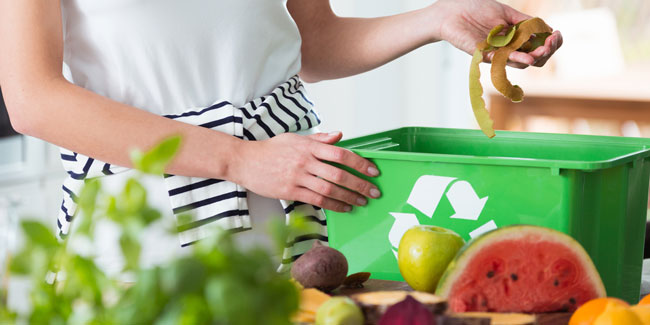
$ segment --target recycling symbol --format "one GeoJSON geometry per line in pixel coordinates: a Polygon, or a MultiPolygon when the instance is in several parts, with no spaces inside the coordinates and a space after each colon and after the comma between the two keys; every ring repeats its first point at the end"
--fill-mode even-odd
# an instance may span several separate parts
{"type": "MultiPolygon", "coordinates": [[[[413,207],[431,219],[444,195],[448,200],[455,212],[455,213],[448,218],[477,221],[488,199],[488,196],[481,198],[479,197],[472,186],[469,182],[452,177],[448,177],[431,175],[422,175],[415,183],[407,200],[407,204],[413,207]]],[[[397,259],[397,248],[402,237],[407,230],[419,224],[416,214],[408,213],[388,212],[396,219],[388,235],[388,239],[393,247],[393,253],[397,259]]],[[[478,237],[481,234],[493,229],[497,228],[494,220],[490,220],[469,233],[470,238],[478,237]]]]}

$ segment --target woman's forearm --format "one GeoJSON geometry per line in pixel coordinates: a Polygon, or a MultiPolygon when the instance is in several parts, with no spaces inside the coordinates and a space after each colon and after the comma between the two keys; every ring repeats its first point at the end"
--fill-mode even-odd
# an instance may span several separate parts
{"type": "MultiPolygon", "coordinates": [[[[441,40],[445,40],[457,48],[469,54],[473,52],[478,42],[484,40],[490,30],[497,25],[512,25],[531,17],[493,0],[439,0],[422,9],[391,16],[375,18],[344,18],[336,16],[330,7],[329,0],[288,0],[287,7],[299,28],[302,39],[302,69],[300,73],[305,81],[315,82],[319,80],[341,78],[361,73],[376,68],[409,52],[423,45],[441,40]]],[[[508,64],[522,69],[530,65],[542,66],[562,44],[562,37],[559,31],[547,37],[544,45],[529,53],[514,51],[510,55],[508,64]]],[[[490,56],[485,54],[485,60],[489,62],[490,56]]]]}
{"type": "Polygon", "coordinates": [[[170,135],[181,135],[183,139],[180,151],[166,172],[182,175],[228,179],[233,176],[228,173],[231,160],[236,158],[239,147],[243,141],[229,135],[212,130],[175,121],[109,99],[70,83],[61,76],[63,53],[63,41],[60,1],[22,1],[0,0],[0,38],[3,42],[3,49],[0,53],[0,82],[12,125],[21,133],[33,136],[94,158],[113,164],[130,167],[130,151],[134,149],[146,150],[170,135]]]}
{"type": "Polygon", "coordinates": [[[368,197],[375,198],[381,194],[372,183],[322,161],[331,161],[353,169],[369,177],[378,176],[377,166],[353,153],[334,145],[341,137],[341,133],[304,136],[293,134],[281,134],[270,139],[258,141],[245,141],[224,133],[171,120],[145,111],[146,107],[130,107],[69,83],[60,75],[63,59],[63,40],[60,1],[28,1],[0,0],[0,38],[3,42],[3,49],[0,53],[0,81],[12,124],[19,132],[37,137],[77,152],[117,165],[130,166],[129,153],[134,148],[146,150],[167,136],[180,134],[184,139],[180,151],[166,171],[173,174],[223,179],[237,183],[254,192],[267,197],[299,201],[337,211],[349,211],[352,205],[365,205],[368,197]]]}
{"type": "Polygon", "coordinates": [[[392,16],[373,18],[346,18],[336,16],[332,11],[327,0],[319,0],[305,1],[293,0],[288,2],[288,7],[298,26],[303,40],[302,51],[302,65],[301,76],[307,81],[313,82],[326,79],[342,78],[371,70],[395,59],[419,47],[439,40],[438,26],[441,19],[440,12],[426,8],[392,16]]]}
{"type": "Polygon", "coordinates": [[[12,120],[20,132],[109,163],[127,167],[131,167],[130,152],[134,149],[147,150],[166,137],[174,135],[182,135],[182,144],[179,153],[167,169],[168,173],[190,176],[229,179],[228,168],[242,141],[224,133],[172,120],[126,105],[114,101],[74,85],[61,78],[56,80],[41,82],[19,90],[10,85],[3,89],[12,120]]]}

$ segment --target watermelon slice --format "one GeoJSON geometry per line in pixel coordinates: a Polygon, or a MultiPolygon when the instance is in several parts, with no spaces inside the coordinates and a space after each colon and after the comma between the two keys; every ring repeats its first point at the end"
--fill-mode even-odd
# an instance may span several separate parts
{"type": "Polygon", "coordinates": [[[443,275],[436,290],[436,294],[448,299],[449,309],[454,312],[482,311],[487,312],[513,312],[536,313],[564,311],[573,311],[582,304],[594,298],[606,296],[604,285],[592,261],[580,244],[566,234],[551,229],[535,226],[519,225],[503,227],[489,232],[469,242],[461,249],[443,275]]]}

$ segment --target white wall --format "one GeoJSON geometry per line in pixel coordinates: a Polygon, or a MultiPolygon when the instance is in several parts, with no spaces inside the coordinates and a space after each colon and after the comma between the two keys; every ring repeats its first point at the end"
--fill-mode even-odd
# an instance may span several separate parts
{"type": "MultiPolygon", "coordinates": [[[[438,42],[421,48],[397,60],[375,70],[357,76],[307,85],[310,95],[315,102],[323,121],[321,128],[326,131],[341,130],[347,138],[404,126],[476,128],[469,101],[467,83],[470,56],[462,52],[445,42],[438,42]]],[[[374,17],[399,13],[424,7],[432,2],[428,0],[407,0],[403,1],[373,0],[331,0],[334,11],[341,16],[374,17]]]]}
{"type": "MultiPolygon", "coordinates": [[[[373,71],[349,78],[307,85],[311,97],[316,103],[323,120],[322,130],[341,130],[347,138],[404,126],[427,126],[475,128],[467,92],[467,76],[470,57],[443,42],[423,47],[408,55],[373,71]]],[[[22,153],[0,145],[0,188],[0,201],[8,202],[17,199],[14,214],[21,217],[28,216],[48,220],[54,229],[57,211],[61,198],[60,185],[65,174],[58,159],[58,151],[52,146],[34,138],[24,138],[18,146],[27,151],[22,153]],[[17,165],[26,171],[18,173],[2,169],[8,158],[30,161],[28,165],[17,165]]],[[[431,0],[409,0],[399,1],[377,0],[331,0],[334,10],[342,16],[374,17],[393,14],[421,8],[430,4],[431,0]]],[[[7,230],[7,223],[1,223],[0,233],[7,230]]],[[[4,245],[7,241],[0,239],[0,245],[4,245]]]]}

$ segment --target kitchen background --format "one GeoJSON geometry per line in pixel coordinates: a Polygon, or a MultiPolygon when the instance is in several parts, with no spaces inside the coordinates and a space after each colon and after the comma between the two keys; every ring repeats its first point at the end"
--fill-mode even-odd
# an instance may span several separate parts
{"type": "MultiPolygon", "coordinates": [[[[513,106],[495,95],[488,80],[483,81],[497,127],[517,130],[633,136],[650,136],[650,17],[650,1],[644,0],[510,0],[505,2],[519,9],[542,17],[553,27],[562,31],[566,43],[543,69],[509,70],[509,77],[526,91],[527,101],[513,106]]],[[[468,99],[467,79],[470,56],[444,43],[424,47],[379,69],[354,77],[308,85],[312,99],[316,102],[323,121],[322,130],[342,130],[346,138],[409,125],[437,127],[476,128],[468,99]]],[[[57,149],[39,140],[14,134],[11,130],[3,108],[0,112],[0,267],[8,249],[15,250],[17,218],[32,217],[51,222],[53,229],[60,200],[60,187],[64,174],[59,162],[57,149]]],[[[369,0],[345,1],[332,0],[332,6],[339,15],[369,17],[386,15],[420,8],[429,4],[430,0],[383,1],[369,0]]]]}

